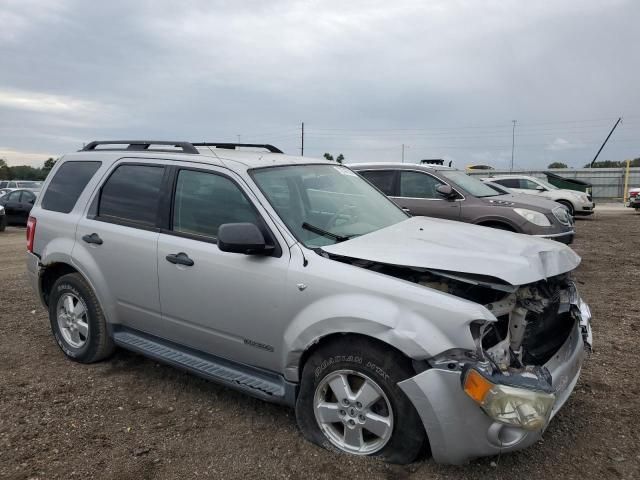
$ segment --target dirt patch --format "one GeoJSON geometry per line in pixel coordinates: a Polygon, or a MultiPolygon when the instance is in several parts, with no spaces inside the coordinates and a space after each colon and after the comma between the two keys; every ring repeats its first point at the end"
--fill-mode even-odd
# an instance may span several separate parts
{"type": "Polygon", "coordinates": [[[298,432],[292,410],[256,400],[122,350],[107,362],[86,366],[66,360],[50,334],[47,316],[28,286],[24,271],[24,229],[10,228],[0,235],[0,478],[84,478],[154,479],[211,477],[226,478],[428,479],[481,478],[530,479],[640,478],[640,389],[638,385],[640,358],[638,353],[640,304],[640,215],[624,212],[578,221],[575,250],[584,258],[578,274],[582,294],[592,308],[595,349],[570,400],[553,421],[540,442],[525,451],[476,461],[465,467],[439,466],[429,459],[409,466],[393,466],[367,459],[338,455],[308,444],[298,432]]]}

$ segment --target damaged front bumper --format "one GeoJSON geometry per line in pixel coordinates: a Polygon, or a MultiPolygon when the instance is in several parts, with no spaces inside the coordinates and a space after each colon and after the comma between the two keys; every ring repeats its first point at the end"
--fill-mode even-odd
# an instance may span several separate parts
{"type": "Polygon", "coordinates": [[[486,414],[474,400],[464,392],[461,386],[462,369],[458,361],[444,362],[398,384],[414,405],[422,420],[428,436],[434,460],[441,463],[462,464],[472,459],[526,448],[539,440],[550,419],[558,412],[570,395],[578,379],[586,351],[590,351],[592,338],[590,323],[591,316],[588,306],[578,297],[571,302],[579,311],[572,330],[564,343],[544,365],[551,377],[551,385],[555,398],[551,412],[541,429],[529,430],[497,421],[486,414]]]}

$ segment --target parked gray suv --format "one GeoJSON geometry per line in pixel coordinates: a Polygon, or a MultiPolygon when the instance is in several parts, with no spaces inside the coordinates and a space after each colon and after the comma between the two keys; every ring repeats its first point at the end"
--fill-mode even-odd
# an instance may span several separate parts
{"type": "Polygon", "coordinates": [[[502,193],[460,170],[438,165],[422,165],[398,163],[368,163],[348,165],[354,170],[371,182],[396,203],[411,214],[449,219],[557,240],[567,244],[572,243],[575,234],[573,218],[565,207],[547,199],[523,195],[502,193]]]}
{"type": "Polygon", "coordinates": [[[331,162],[285,155],[268,144],[265,151],[248,151],[245,145],[139,141],[91,142],[82,151],[61,157],[49,175],[30,215],[27,230],[27,268],[33,287],[48,310],[53,334],[62,351],[74,361],[89,363],[107,358],[117,345],[269,401],[294,407],[299,427],[307,439],[326,448],[350,454],[377,456],[389,462],[407,463],[429,449],[436,461],[459,464],[479,456],[503,453],[533,445],[568,398],[577,381],[586,349],[591,347],[590,310],[579,296],[571,274],[581,260],[571,249],[557,242],[445,220],[409,216],[352,170],[331,162]]]}

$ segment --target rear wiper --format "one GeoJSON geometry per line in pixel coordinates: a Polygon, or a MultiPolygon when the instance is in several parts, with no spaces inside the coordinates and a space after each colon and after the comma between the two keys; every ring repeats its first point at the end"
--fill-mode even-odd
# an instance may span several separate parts
{"type": "Polygon", "coordinates": [[[348,240],[352,237],[350,236],[345,236],[337,235],[310,224],[306,222],[302,223],[302,228],[322,236],[335,240],[336,242],[340,242],[348,240]]]}

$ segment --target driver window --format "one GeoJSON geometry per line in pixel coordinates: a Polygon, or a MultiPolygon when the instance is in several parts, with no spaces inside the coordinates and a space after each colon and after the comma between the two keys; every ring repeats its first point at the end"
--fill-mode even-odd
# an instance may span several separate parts
{"type": "Polygon", "coordinates": [[[523,189],[536,190],[540,185],[528,179],[522,179],[520,180],[521,184],[521,188],[523,189]]]}
{"type": "Polygon", "coordinates": [[[411,171],[400,171],[400,196],[403,197],[417,198],[434,199],[442,199],[442,196],[438,194],[436,188],[440,185],[445,184],[430,175],[411,171]]]}
{"type": "Polygon", "coordinates": [[[34,194],[30,192],[26,191],[22,192],[21,202],[24,203],[34,203],[36,198],[34,194]]]}
{"type": "Polygon", "coordinates": [[[213,238],[217,236],[219,226],[226,223],[236,223],[247,222],[259,225],[258,214],[244,194],[233,181],[223,176],[212,173],[197,171],[181,170],[178,176],[175,195],[172,227],[174,231],[189,234],[213,238]]]}

